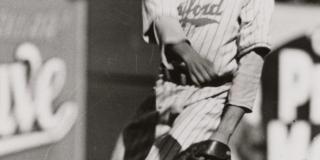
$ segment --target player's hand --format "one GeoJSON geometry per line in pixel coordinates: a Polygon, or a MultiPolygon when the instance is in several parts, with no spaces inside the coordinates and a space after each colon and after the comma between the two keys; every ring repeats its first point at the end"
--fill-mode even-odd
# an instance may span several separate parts
{"type": "Polygon", "coordinates": [[[183,63],[188,70],[190,77],[192,80],[196,85],[200,85],[204,83],[209,82],[215,78],[217,77],[217,75],[212,62],[200,56],[189,44],[185,42],[181,42],[181,43],[170,45],[170,50],[175,53],[179,55],[185,63],[183,63]]]}
{"type": "Polygon", "coordinates": [[[202,57],[197,53],[191,53],[189,54],[183,58],[185,62],[185,64],[188,70],[190,76],[192,80],[195,84],[200,85],[204,83],[212,81],[213,79],[217,77],[216,72],[214,69],[213,63],[206,59],[202,57]]]}

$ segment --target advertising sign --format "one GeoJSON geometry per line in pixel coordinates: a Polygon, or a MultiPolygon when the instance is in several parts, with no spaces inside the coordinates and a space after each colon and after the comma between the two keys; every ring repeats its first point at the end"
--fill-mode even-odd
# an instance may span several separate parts
{"type": "Polygon", "coordinates": [[[14,159],[43,159],[44,155],[47,159],[53,159],[57,160],[66,158],[80,160],[83,158],[84,140],[84,123],[85,81],[85,3],[82,1],[72,1],[8,0],[4,0],[0,2],[0,158],[9,160],[14,159]]]}
{"type": "Polygon", "coordinates": [[[320,29],[318,28],[309,35],[304,35],[290,41],[275,50],[269,58],[265,66],[262,86],[263,98],[262,109],[263,117],[266,127],[268,160],[298,160],[302,159],[315,160],[320,158],[319,150],[320,144],[320,127],[320,121],[319,117],[320,111],[320,86],[318,82],[320,81],[320,70],[319,65],[320,59],[319,44],[320,29]]]}
{"type": "Polygon", "coordinates": [[[311,18],[316,15],[320,15],[319,6],[304,6],[277,4],[273,18],[272,27],[272,42],[274,47],[271,53],[266,59],[262,75],[261,94],[253,113],[246,116],[246,120],[241,131],[241,135],[237,146],[238,150],[239,159],[248,160],[316,160],[320,159],[319,149],[320,145],[320,125],[319,121],[320,105],[320,87],[319,83],[320,79],[320,70],[319,66],[320,62],[320,20],[311,18]]]}

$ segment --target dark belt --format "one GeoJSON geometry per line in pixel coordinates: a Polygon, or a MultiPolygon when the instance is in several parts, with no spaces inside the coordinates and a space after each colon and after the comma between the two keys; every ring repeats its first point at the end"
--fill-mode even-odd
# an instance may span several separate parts
{"type": "MultiPolygon", "coordinates": [[[[184,69],[176,69],[178,68],[172,69],[167,69],[163,67],[161,73],[162,71],[163,76],[163,80],[168,81],[174,83],[178,85],[195,85],[195,84],[192,80],[188,72],[184,69]]],[[[233,76],[234,75],[228,74],[227,75],[221,76],[213,79],[209,82],[203,83],[199,86],[204,87],[210,86],[215,87],[219,86],[232,82],[233,76]]]]}

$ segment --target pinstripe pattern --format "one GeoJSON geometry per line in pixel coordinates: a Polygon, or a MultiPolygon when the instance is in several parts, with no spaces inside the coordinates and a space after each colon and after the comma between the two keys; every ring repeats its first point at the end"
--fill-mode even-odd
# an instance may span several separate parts
{"type": "MultiPolygon", "coordinates": [[[[192,86],[177,86],[171,82],[158,82],[158,84],[155,89],[158,97],[156,102],[162,118],[168,118],[167,114],[174,113],[178,113],[180,114],[174,122],[171,129],[168,134],[163,137],[158,139],[157,143],[151,149],[149,154],[146,160],[171,160],[181,149],[184,150],[193,143],[201,141],[209,138],[213,130],[218,126],[227,94],[227,87],[221,88],[216,88],[216,90],[209,88],[200,89],[192,86]],[[173,143],[167,136],[174,138],[179,143],[173,143]],[[164,95],[168,95],[175,98],[163,98],[164,95]],[[211,97],[206,96],[211,91],[211,97]]],[[[168,122],[168,119],[163,119],[162,123],[168,122]]]]}
{"type": "MultiPolygon", "coordinates": [[[[269,25],[274,4],[274,0],[143,0],[143,25],[144,39],[148,42],[151,37],[145,34],[150,27],[150,25],[160,17],[167,17],[176,18],[180,23],[185,35],[195,50],[202,56],[213,62],[214,66],[217,70],[217,74],[222,75],[236,72],[238,68],[238,64],[236,58],[257,47],[269,48],[268,35],[269,25]]],[[[150,151],[147,160],[172,160],[177,153],[185,149],[193,143],[208,139],[213,131],[218,125],[220,121],[220,117],[231,83],[216,87],[212,87],[198,88],[194,86],[180,86],[160,79],[155,86],[156,100],[157,109],[161,116],[160,123],[167,124],[169,123],[170,114],[179,114],[168,133],[158,138],[155,144],[150,151]]],[[[162,60],[167,68],[172,69],[172,66],[167,62],[162,49],[162,60]]]]}
{"type": "Polygon", "coordinates": [[[213,130],[218,126],[225,101],[227,96],[227,92],[230,87],[230,83],[224,86],[218,87],[211,87],[199,88],[192,86],[179,86],[173,83],[160,80],[158,80],[155,88],[155,92],[157,97],[156,102],[157,109],[160,114],[161,119],[160,122],[165,124],[169,122],[169,114],[180,114],[174,122],[170,131],[165,137],[160,137],[150,151],[147,160],[171,160],[181,149],[184,150],[193,143],[201,141],[209,138],[213,130]],[[169,137],[175,138],[176,142],[171,141],[169,137]]]}
{"type": "MultiPolygon", "coordinates": [[[[187,18],[197,20],[195,19],[206,18],[216,20],[218,23],[211,23],[201,26],[197,26],[191,22],[182,25],[186,35],[195,50],[201,55],[214,62],[219,74],[225,74],[236,71],[237,67],[235,64],[235,57],[245,53],[256,47],[265,47],[269,48],[269,38],[268,33],[271,16],[273,10],[274,0],[208,0],[143,0],[143,31],[146,32],[152,22],[160,16],[164,16],[173,17],[181,20],[187,18]],[[214,11],[212,15],[204,14],[206,15],[196,14],[194,10],[198,11],[205,10],[198,7],[204,7],[209,4],[214,5],[221,4],[221,5],[218,11],[217,7],[213,9],[214,11]],[[176,9],[180,7],[180,12],[176,9]],[[190,12],[190,8],[195,9],[190,12]],[[241,23],[237,20],[240,19],[241,23]]],[[[148,36],[143,37],[148,41],[148,36]]]]}

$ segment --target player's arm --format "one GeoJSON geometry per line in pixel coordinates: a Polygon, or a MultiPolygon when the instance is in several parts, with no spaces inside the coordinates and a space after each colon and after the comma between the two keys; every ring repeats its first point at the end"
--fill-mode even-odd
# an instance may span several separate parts
{"type": "Polygon", "coordinates": [[[170,54],[175,54],[182,58],[185,63],[188,70],[191,78],[194,83],[198,85],[202,83],[207,82],[211,80],[216,76],[212,63],[206,59],[202,57],[193,49],[188,40],[185,34],[179,21],[179,17],[177,12],[177,2],[172,0],[142,0],[143,22],[143,37],[145,41],[151,43],[153,42],[165,47],[166,51],[170,54]]]}
{"type": "Polygon", "coordinates": [[[142,11],[143,33],[143,39],[148,43],[156,43],[159,45],[167,44],[176,43],[186,40],[187,38],[184,33],[179,21],[179,17],[177,9],[176,9],[178,4],[174,1],[170,0],[142,0],[142,11]]]}
{"type": "Polygon", "coordinates": [[[233,102],[231,103],[229,102],[225,108],[219,125],[210,138],[210,140],[202,141],[198,143],[193,144],[184,151],[179,154],[176,159],[179,160],[185,160],[191,157],[195,157],[194,159],[208,159],[212,160],[217,159],[225,160],[230,159],[230,149],[228,145],[230,138],[234,132],[242,118],[244,114],[250,110],[247,105],[252,103],[246,98],[252,99],[252,96],[248,96],[255,94],[257,90],[263,63],[263,59],[256,50],[250,52],[246,54],[240,59],[239,65],[239,71],[236,75],[233,81],[233,85],[230,89],[238,93],[234,98],[229,96],[229,100],[233,102]],[[244,98],[243,101],[233,101],[238,98],[244,98]],[[255,81],[256,83],[250,84],[255,81]],[[242,89],[244,90],[237,90],[242,89]]]}
{"type": "Polygon", "coordinates": [[[238,56],[239,67],[232,82],[233,83],[229,92],[228,101],[224,115],[222,118],[221,124],[211,139],[217,139],[225,143],[228,143],[231,136],[234,132],[245,112],[251,112],[257,93],[259,86],[261,74],[265,56],[270,50],[268,31],[270,26],[270,22],[274,4],[274,0],[249,0],[249,3],[245,3],[241,10],[240,19],[240,28],[238,40],[239,53],[238,56]],[[254,14],[247,14],[252,13],[254,14]]]}
{"type": "Polygon", "coordinates": [[[260,78],[263,66],[264,60],[265,51],[256,49],[245,55],[240,59],[239,64],[239,69],[233,81],[233,85],[231,89],[229,97],[229,101],[224,111],[220,125],[211,138],[212,139],[217,140],[223,143],[228,144],[231,137],[238,125],[240,121],[244,114],[251,111],[250,109],[253,105],[259,86],[260,78]]]}
{"type": "Polygon", "coordinates": [[[178,43],[172,44],[167,44],[166,47],[166,51],[170,54],[175,54],[182,58],[183,62],[184,61],[190,76],[192,80],[196,85],[200,85],[203,83],[208,82],[212,80],[217,77],[216,72],[213,66],[212,62],[200,56],[191,46],[187,41],[183,41],[178,43]]]}

